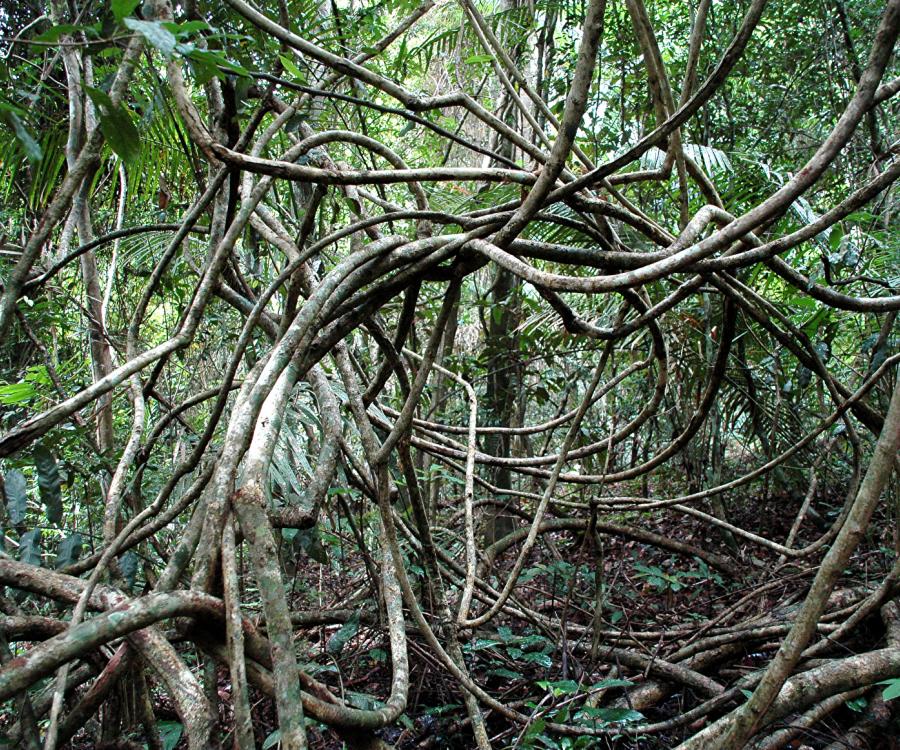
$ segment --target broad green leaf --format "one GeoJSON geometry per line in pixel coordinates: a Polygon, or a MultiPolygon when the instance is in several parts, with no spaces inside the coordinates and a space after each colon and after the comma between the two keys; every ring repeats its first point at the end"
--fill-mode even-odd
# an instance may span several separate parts
{"type": "Polygon", "coordinates": [[[471,651],[494,648],[502,643],[499,641],[488,639],[482,639],[478,638],[466,645],[466,649],[471,651]]]}
{"type": "Polygon", "coordinates": [[[276,730],[269,734],[266,738],[262,746],[262,750],[268,750],[273,747],[280,742],[281,738],[281,730],[276,730]]]}
{"type": "Polygon", "coordinates": [[[125,26],[131,30],[144,36],[147,41],[161,52],[167,59],[171,58],[175,50],[177,40],[174,34],[163,26],[162,22],[155,22],[145,21],[133,18],[125,18],[123,22],[125,26]]]}
{"type": "Polygon", "coordinates": [[[629,680],[609,678],[590,685],[590,691],[597,691],[602,689],[606,689],[618,687],[631,687],[634,683],[629,680]]]}
{"type": "Polygon", "coordinates": [[[100,129],[113,151],[127,163],[132,161],[140,156],[140,137],[137,129],[124,107],[120,106],[106,112],[100,119],[100,129]]]}
{"type": "Polygon", "coordinates": [[[299,80],[305,80],[305,76],[299,67],[286,55],[280,55],[279,58],[286,71],[299,80]]]}
{"type": "Polygon", "coordinates": [[[839,224],[835,224],[832,228],[829,235],[829,244],[832,251],[833,252],[838,250],[840,246],[844,236],[843,230],[839,224]]]}
{"type": "Polygon", "coordinates": [[[83,542],[81,533],[75,532],[61,541],[58,546],[56,559],[54,563],[54,568],[59,568],[70,565],[78,560],[82,552],[83,542]]]}
{"type": "Polygon", "coordinates": [[[297,115],[292,116],[285,125],[285,131],[290,133],[299,131],[302,125],[305,121],[305,117],[299,114],[295,114],[297,115]]]}
{"type": "Polygon", "coordinates": [[[25,477],[20,471],[13,469],[6,473],[4,480],[4,488],[6,499],[6,507],[11,523],[15,526],[21,525],[25,520],[27,509],[27,485],[25,477]]]}
{"type": "Polygon", "coordinates": [[[539,718],[529,724],[523,736],[526,738],[534,737],[542,732],[546,726],[546,721],[539,718]]]}
{"type": "Polygon", "coordinates": [[[178,38],[184,38],[195,32],[203,30],[209,30],[211,27],[205,21],[197,20],[193,20],[182,23],[166,22],[162,22],[162,27],[171,32],[178,38]]]}
{"type": "Polygon", "coordinates": [[[300,549],[308,556],[315,561],[324,564],[328,563],[328,557],[324,547],[322,546],[320,537],[317,526],[312,528],[299,530],[294,538],[293,543],[294,547],[300,549]]]}
{"type": "Polygon", "coordinates": [[[140,156],[140,136],[128,112],[122,104],[115,105],[107,93],[99,89],[91,87],[84,88],[99,111],[99,125],[100,129],[113,151],[125,162],[129,162],[140,156]]]}
{"type": "Polygon", "coordinates": [[[497,634],[501,637],[504,642],[507,643],[513,642],[517,640],[517,636],[513,632],[508,626],[500,626],[497,630],[497,634]]]}
{"type": "Polygon", "coordinates": [[[158,721],[156,727],[165,750],[174,750],[182,736],[183,732],[183,725],[175,721],[158,721]]]}
{"type": "Polygon", "coordinates": [[[326,646],[326,652],[334,656],[338,656],[341,652],[346,644],[358,633],[360,620],[359,613],[355,612],[347,622],[336,632],[328,639],[326,646]]]}
{"type": "Polygon", "coordinates": [[[900,678],[896,678],[894,679],[886,680],[879,683],[887,686],[882,694],[882,699],[886,701],[892,700],[900,697],[900,678]]]}
{"type": "Polygon", "coordinates": [[[561,681],[538,681],[537,685],[551,693],[556,697],[563,695],[573,694],[579,692],[579,684],[573,680],[565,680],[561,681]]]}
{"type": "Polygon", "coordinates": [[[364,710],[375,710],[383,707],[384,703],[373,697],[367,694],[354,691],[346,691],[347,702],[353,707],[364,710]]]}
{"type": "Polygon", "coordinates": [[[59,524],[62,519],[63,512],[61,492],[61,481],[56,460],[46,447],[39,445],[33,450],[33,456],[38,476],[38,481],[41,499],[45,506],[48,520],[54,524],[59,524]]]}
{"type": "Polygon", "coordinates": [[[83,28],[72,24],[59,24],[53,26],[44,32],[34,38],[34,41],[51,43],[59,40],[63,35],[70,34],[83,28]]]}
{"type": "Polygon", "coordinates": [[[19,559],[28,564],[37,566],[41,566],[41,544],[42,532],[38,527],[20,536],[19,545],[19,559]]]}
{"type": "Polygon", "coordinates": [[[129,550],[119,558],[119,568],[122,574],[125,579],[129,589],[134,587],[137,574],[138,564],[138,557],[134,552],[129,550]]]}
{"type": "Polygon", "coordinates": [[[538,664],[538,665],[546,668],[550,668],[553,662],[549,655],[541,652],[532,652],[530,653],[525,653],[521,658],[522,661],[538,664]]]}
{"type": "Polygon", "coordinates": [[[644,719],[643,714],[632,709],[624,708],[583,707],[578,713],[579,717],[583,717],[610,723],[635,723],[644,719]]]}
{"type": "Polygon", "coordinates": [[[116,21],[120,23],[128,16],[132,13],[139,4],[141,0],[111,0],[111,8],[116,21]]]}

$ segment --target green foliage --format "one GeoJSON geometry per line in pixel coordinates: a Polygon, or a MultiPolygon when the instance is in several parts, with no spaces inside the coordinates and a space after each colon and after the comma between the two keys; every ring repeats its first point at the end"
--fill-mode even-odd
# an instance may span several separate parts
{"type": "Polygon", "coordinates": [[[359,630],[360,619],[359,612],[355,612],[351,618],[337,631],[328,639],[326,646],[326,652],[336,657],[339,656],[346,644],[356,635],[359,630]]]}
{"type": "Polygon", "coordinates": [[[167,28],[164,22],[154,21],[146,21],[133,18],[124,18],[124,25],[129,29],[144,36],[149,43],[163,54],[166,59],[171,58],[174,54],[177,42],[175,35],[167,28]]]}
{"type": "Polygon", "coordinates": [[[553,643],[543,635],[534,633],[529,634],[517,635],[507,626],[500,626],[497,630],[497,639],[481,638],[476,638],[464,645],[464,650],[471,652],[496,651],[514,662],[518,662],[524,669],[538,667],[549,669],[553,664],[552,653],[554,649],[553,643]]]}
{"type": "MultiPolygon", "coordinates": [[[[188,96],[202,121],[212,120],[214,92],[224,92],[237,131],[265,133],[276,117],[269,94],[298,108],[259,156],[274,158],[312,131],[350,130],[381,142],[411,167],[512,163],[537,172],[540,162],[457,108],[412,113],[379,88],[328,73],[221,4],[206,4],[204,20],[186,19],[176,2],[177,23],[148,20],[135,0],[110,0],[55,26],[28,3],[14,3],[0,15],[6,53],[0,74],[0,274],[4,282],[65,176],[69,113],[61,43],[75,45],[94,75],[80,104],[94,107],[106,144],[86,189],[94,234],[101,237],[118,227],[118,201],[125,190],[124,227],[180,222],[210,179],[204,155],[188,134],[164,75],[167,63],[184,65],[188,96]],[[132,31],[148,42],[124,98],[114,105],[108,91],[132,31]],[[499,161],[441,137],[421,121],[501,153],[499,161]],[[304,96],[284,83],[327,87],[327,96],[304,96]]],[[[740,216],[783,188],[831,129],[856,82],[832,10],[801,2],[770,4],[746,54],[717,94],[680,129],[685,153],[712,182],[728,211],[740,216]]],[[[522,284],[502,303],[493,295],[497,270],[466,250],[424,273],[407,344],[420,350],[446,291],[445,277],[463,270],[458,332],[441,363],[473,385],[479,404],[478,425],[537,425],[577,406],[605,343],[570,334],[533,285],[522,284]],[[513,382],[510,413],[500,415],[488,406],[492,387],[513,382]],[[501,346],[489,333],[509,325],[501,346]]],[[[554,491],[552,514],[585,513],[612,494],[677,494],[695,478],[699,487],[731,479],[799,441],[839,399],[817,373],[743,312],[713,413],[684,452],[685,464],[658,468],[647,487],[630,480],[599,488],[562,483],[554,491]]],[[[8,553],[35,565],[69,566],[81,559],[103,520],[104,489],[134,425],[124,385],[114,392],[113,450],[97,451],[96,412],[86,407],[31,446],[3,459],[8,553]]],[[[463,90],[491,114],[513,124],[518,117],[495,73],[498,55],[483,47],[457,3],[440,3],[382,52],[375,47],[419,2],[333,3],[285,2],[290,29],[336,55],[375,55],[363,64],[424,96],[463,90]]],[[[153,434],[177,405],[201,390],[219,387],[247,314],[216,298],[206,307],[193,341],[140,376],[147,401],[140,455],[127,472],[123,521],[157,498],[203,436],[216,399],[194,404],[153,434]]],[[[1,346],[0,425],[4,434],[95,380],[83,272],[77,260],[20,296],[19,307],[45,352],[18,328],[1,346]]],[[[545,728],[553,721],[612,730],[646,720],[638,711],[591,705],[591,695],[632,686],[628,680],[563,680],[561,642],[506,619],[477,632],[462,648],[477,679],[515,687],[536,716],[518,742],[524,748],[588,748],[596,739],[552,736],[545,728]]],[[[609,273],[600,250],[630,251],[629,262],[665,248],[640,230],[634,216],[646,215],[664,236],[680,233],[682,196],[690,217],[711,199],[691,178],[684,196],[675,170],[658,180],[616,183],[618,197],[597,187],[593,201],[549,204],[521,235],[591,262],[528,259],[540,271],[584,277],[609,273]]],[[[616,572],[540,548],[529,558],[517,583],[542,614],[587,619],[594,605],[610,625],[633,627],[634,579],[683,605],[685,620],[706,618],[704,594],[736,591],[705,564],[623,554],[616,572]]],[[[175,334],[210,256],[208,227],[170,249],[172,231],[155,228],[94,248],[100,284],[111,292],[102,331],[121,362],[134,312],[151,278],[159,279],[135,343],[146,352],[175,334]]],[[[668,360],[664,400],[651,422],[566,467],[581,474],[621,470],[659,452],[694,414],[721,331],[718,293],[707,283],[660,318],[668,360]]],[[[357,541],[378,550],[377,510],[362,488],[369,477],[336,475],[312,529],[280,529],[281,555],[295,563],[285,578],[290,606],[320,606],[330,593],[361,590],[367,581],[357,541]]],[[[773,306],[771,321],[798,329],[837,384],[857,384],[898,350],[897,330],[882,332],[885,317],[826,307],[761,264],[734,272],[773,306]]],[[[616,157],[659,124],[631,24],[623,4],[609,3],[597,71],[576,145],[598,165],[616,157]]],[[[860,297],[895,293],[900,284],[900,243],[891,192],[782,255],[813,281],[860,297]]],[[[533,81],[552,113],[560,116],[571,82],[584,4],[539,0],[532,3],[478,5],[488,24],[531,79],[539,37],[543,67],[533,81]]],[[[408,185],[379,185],[365,191],[329,185],[316,216],[308,218],[309,185],[277,179],[262,205],[295,238],[310,228],[305,246],[383,206],[414,207],[408,185]]],[[[880,156],[870,146],[867,120],[816,186],[756,231],[765,242],[819,218],[889,163],[889,121],[897,103],[886,102],[874,117],[884,139],[880,156]]],[[[286,412],[265,488],[274,507],[313,509],[308,493],[323,422],[306,386],[298,386],[286,412]]],[[[175,485],[164,507],[184,509],[156,537],[117,558],[126,589],[161,569],[178,543],[194,505],[179,504],[224,444],[233,395],[203,457],[175,485]]],[[[528,192],[512,182],[463,181],[420,183],[431,210],[466,216],[432,228],[435,235],[467,231],[497,206],[517,205],[528,192]]],[[[413,458],[439,546],[460,563],[459,500],[466,482],[459,466],[425,454],[416,443],[413,458]]],[[[218,292],[232,291],[250,305],[287,266],[286,254],[252,226],[239,232],[218,292]]],[[[575,449],[621,431],[652,398],[659,364],[629,374],[590,410],[575,439],[575,449]]],[[[682,3],[657,3],[648,8],[676,102],[682,92],[693,13],[682,3]]],[[[343,679],[357,656],[367,669],[389,670],[389,653],[379,647],[357,654],[347,646],[361,631],[358,612],[304,660],[306,671],[343,679]]],[[[459,429],[468,423],[468,404],[459,386],[431,377],[416,416],[459,429]]],[[[746,8],[714,2],[697,68],[701,80],[714,68],[746,8]]],[[[561,296],[579,318],[601,328],[637,318],[618,293],[561,296]]],[[[298,158],[300,164],[357,169],[385,168],[384,159],[352,143],[334,142],[298,158]]],[[[476,499],[511,499],[528,515],[535,504],[504,489],[540,493],[542,477],[523,475],[500,487],[497,467],[477,466],[476,499]]],[[[759,482],[768,496],[806,484],[814,445],[759,482]]],[[[385,359],[363,324],[344,337],[358,373],[370,379],[385,359]]],[[[875,30],[880,4],[848,0],[849,35],[862,52],[875,30]]],[[[30,279],[87,238],[64,228],[64,216],[45,243],[30,279]]],[[[358,232],[326,246],[308,265],[324,277],[367,239],[358,232]]],[[[643,329],[617,342],[608,371],[617,372],[647,356],[651,336],[643,329]]],[[[838,446],[821,466],[821,487],[848,486],[857,456],[838,446]]],[[[240,379],[269,357],[271,344],[262,328],[247,331],[248,349],[235,360],[240,379]]],[[[509,455],[550,454],[559,447],[564,428],[511,441],[509,455]]],[[[694,272],[686,269],[635,289],[655,305],[694,272]]],[[[392,336],[403,303],[396,295],[365,317],[392,336]]],[[[412,525],[407,483],[390,457],[397,518],[412,525]]],[[[368,408],[379,419],[404,402],[396,377],[368,408]]],[[[453,697],[425,691],[420,713],[463,715],[453,697]]],[[[406,569],[417,591],[425,579],[420,551],[401,534],[406,569]]],[[[654,147],[613,176],[666,165],[666,152],[654,147]]],[[[343,315],[378,286],[369,278],[351,295],[333,300],[343,315]]],[[[260,322],[278,327],[288,294],[276,291],[260,322]]],[[[346,415],[347,397],[328,355],[320,360],[346,415]]],[[[242,606],[256,617],[260,604],[251,578],[242,581],[242,606]]],[[[163,745],[171,750],[183,737],[181,723],[161,722],[163,745]]],[[[343,431],[345,457],[364,455],[349,418],[343,431]]],[[[347,690],[348,703],[369,710],[384,706],[374,697],[347,690]]],[[[725,498],[728,510],[755,500],[757,485],[725,498]]],[[[390,235],[416,237],[415,222],[395,219],[390,235]]],[[[865,395],[874,413],[885,411],[882,386],[865,395]]],[[[205,211],[200,224],[221,220],[224,203],[205,211]]],[[[885,700],[900,696],[900,680],[886,680],[885,700]]],[[[440,437],[460,452],[464,430],[440,437]]],[[[566,165],[572,176],[590,169],[573,156],[566,165]]],[[[628,524],[647,520],[641,513],[622,513],[628,524]]],[[[539,114],[549,144],[557,133],[539,114]]],[[[499,452],[482,434],[479,451],[499,452]]],[[[280,742],[278,730],[265,738],[264,748],[280,742]]],[[[507,560],[487,574],[502,579],[507,560]]],[[[323,317],[312,333],[332,331],[323,317]]],[[[522,138],[542,141],[523,125],[522,138]]]]}
{"type": "Polygon", "coordinates": [[[4,489],[7,513],[11,522],[15,526],[19,526],[24,523],[27,511],[27,485],[25,477],[20,470],[12,469],[4,477],[4,489]]]}
{"type": "Polygon", "coordinates": [[[886,686],[882,693],[882,699],[886,701],[894,700],[900,696],[900,678],[893,679],[887,680],[878,683],[886,686]]]}
{"type": "Polygon", "coordinates": [[[139,158],[141,151],[140,136],[128,112],[122,104],[115,105],[109,95],[99,89],[91,87],[84,88],[100,112],[99,126],[106,140],[115,153],[126,163],[130,163],[139,158]]]}
{"type": "Polygon", "coordinates": [[[537,715],[522,734],[522,748],[551,748],[555,750],[571,750],[593,747],[597,739],[588,736],[576,737],[559,737],[546,732],[547,722],[568,723],[581,727],[600,728],[618,725],[637,724],[645,720],[644,715],[632,709],[622,708],[599,707],[581,703],[592,694],[600,690],[621,687],[630,687],[633,683],[627,680],[607,679],[589,686],[581,684],[573,680],[553,681],[538,681],[536,685],[546,691],[552,699],[549,706],[544,707],[540,704],[529,704],[537,715]]]}
{"type": "Polygon", "coordinates": [[[128,589],[133,589],[135,584],[138,570],[138,556],[132,551],[128,551],[119,558],[118,565],[122,575],[127,585],[128,589]]]}
{"type": "Polygon", "coordinates": [[[21,382],[0,386],[0,403],[7,405],[15,405],[27,402],[35,396],[36,392],[33,384],[26,382],[21,382]]]}
{"type": "Polygon", "coordinates": [[[41,161],[43,157],[43,152],[40,145],[26,128],[19,115],[13,108],[0,107],[3,114],[3,118],[13,130],[15,135],[22,147],[28,160],[33,164],[41,161]]]}
{"type": "Polygon", "coordinates": [[[159,721],[156,725],[158,731],[163,745],[164,750],[173,750],[178,744],[183,733],[183,725],[175,721],[159,721]]]}
{"type": "Polygon", "coordinates": [[[135,10],[140,3],[140,0],[111,0],[110,6],[116,21],[120,23],[135,10]]]}
{"type": "Polygon", "coordinates": [[[83,540],[80,533],[76,532],[62,539],[58,545],[56,559],[54,563],[54,568],[61,568],[72,564],[80,558],[83,545],[83,540]]]}
{"type": "Polygon", "coordinates": [[[284,529],[282,533],[293,542],[294,549],[300,550],[304,553],[311,559],[321,564],[327,564],[329,561],[328,553],[323,545],[320,533],[318,527],[313,527],[309,529],[291,530],[284,529]]]}
{"type": "Polygon", "coordinates": [[[36,468],[41,499],[45,506],[47,518],[53,525],[61,523],[63,511],[61,487],[62,483],[55,457],[46,447],[40,445],[35,447],[33,455],[36,468]]]}
{"type": "Polygon", "coordinates": [[[40,528],[35,528],[21,535],[19,542],[19,559],[23,562],[33,565],[40,566],[42,563],[41,550],[42,532],[40,528]]]}

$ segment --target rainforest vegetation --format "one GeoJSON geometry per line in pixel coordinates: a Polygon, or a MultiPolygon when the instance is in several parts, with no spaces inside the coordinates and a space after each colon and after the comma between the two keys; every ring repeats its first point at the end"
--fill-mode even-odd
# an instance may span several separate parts
{"type": "Polygon", "coordinates": [[[900,195],[900,0],[7,0],[0,16],[0,748],[379,750],[895,748],[900,731],[900,195]]]}

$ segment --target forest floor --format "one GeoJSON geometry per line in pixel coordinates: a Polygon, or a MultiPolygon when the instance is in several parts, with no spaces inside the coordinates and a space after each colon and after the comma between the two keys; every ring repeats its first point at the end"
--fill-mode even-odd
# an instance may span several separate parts
{"type": "MultiPolygon", "coordinates": [[[[662,659],[706,635],[773,621],[789,622],[790,612],[801,600],[815,570],[808,565],[779,564],[777,552],[724,537],[693,517],[671,514],[624,518],[620,520],[730,559],[741,574],[738,578],[695,559],[617,535],[603,536],[601,550],[581,533],[563,531],[544,535],[521,574],[518,595],[533,611],[548,613],[569,625],[569,639],[502,614],[463,644],[467,667],[476,681],[506,703],[534,716],[535,722],[528,731],[489,712],[485,716],[494,747],[663,749],[672,747],[703,726],[703,721],[651,735],[582,740],[571,743],[533,729],[546,720],[571,721],[576,698],[583,704],[584,692],[597,684],[607,718],[660,722],[679,716],[706,699],[688,686],[668,686],[648,705],[632,706],[629,696],[653,675],[617,663],[605,649],[609,636],[598,637],[592,657],[591,633],[600,572],[603,634],[616,632],[615,645],[662,659]],[[604,679],[630,682],[602,689],[604,679]]],[[[340,565],[322,564],[300,554],[294,559],[293,604],[297,612],[334,611],[334,624],[313,626],[300,632],[301,665],[353,706],[371,708],[390,691],[390,649],[375,613],[361,623],[347,616],[366,581],[363,560],[343,557],[340,537],[327,537],[327,555],[340,557],[340,565]]],[[[410,628],[409,652],[411,676],[408,708],[397,725],[378,733],[398,750],[421,748],[469,749],[474,743],[455,683],[410,628]]],[[[893,523],[884,516],[874,518],[869,537],[858,549],[833,600],[835,610],[857,600],[884,578],[893,557],[893,523]]],[[[750,497],[729,506],[730,522],[771,539],[785,539],[802,499],[783,494],[766,498],[750,497]]],[[[777,649],[777,638],[734,642],[721,659],[701,671],[726,688],[765,665],[777,649]]],[[[865,699],[848,702],[787,747],[825,748],[859,720],[865,699]]],[[[258,746],[277,747],[277,717],[272,699],[254,690],[250,697],[258,746]]],[[[823,516],[805,521],[796,546],[812,541],[827,528],[842,500],[836,491],[816,498],[823,516]]],[[[873,648],[885,634],[876,612],[839,648],[856,652],[873,648]]],[[[178,719],[171,705],[155,705],[168,750],[184,747],[172,732],[178,719]]],[[[344,745],[334,733],[312,723],[307,729],[312,749],[335,750],[344,745]]],[[[229,706],[230,677],[222,665],[216,673],[221,706],[229,706]]],[[[513,551],[496,560],[491,575],[501,582],[513,563],[513,551]]],[[[897,749],[900,742],[886,733],[875,747],[897,749]]],[[[222,714],[219,719],[225,747],[232,717],[222,714]]],[[[83,735],[70,743],[73,750],[94,747],[83,735]]]]}

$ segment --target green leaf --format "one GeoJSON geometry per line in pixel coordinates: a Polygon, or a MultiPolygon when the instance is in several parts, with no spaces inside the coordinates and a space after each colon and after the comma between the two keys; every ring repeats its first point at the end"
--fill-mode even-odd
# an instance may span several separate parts
{"type": "Polygon", "coordinates": [[[604,689],[619,687],[629,687],[635,684],[631,681],[622,679],[611,679],[613,678],[600,681],[590,686],[590,691],[596,691],[604,689]]]}
{"type": "Polygon", "coordinates": [[[24,475],[16,469],[8,471],[4,478],[4,486],[7,510],[11,523],[15,526],[21,525],[25,520],[27,509],[27,495],[26,490],[27,484],[24,475]]]}
{"type": "Polygon", "coordinates": [[[248,70],[218,53],[213,51],[192,48],[186,51],[184,47],[179,47],[186,57],[194,63],[195,74],[208,80],[214,77],[220,77],[227,71],[248,78],[250,74],[248,70]]]}
{"type": "Polygon", "coordinates": [[[58,546],[56,559],[53,566],[58,569],[65,566],[70,565],[78,560],[81,554],[83,546],[83,541],[80,533],[75,532],[61,541],[58,546]]]}
{"type": "Polygon", "coordinates": [[[296,536],[299,530],[297,529],[285,528],[281,528],[281,535],[283,540],[289,543],[291,543],[296,536]]]}
{"type": "Polygon", "coordinates": [[[521,658],[522,661],[538,664],[538,665],[549,669],[552,665],[552,658],[547,654],[539,652],[533,652],[531,653],[525,653],[521,658]]]}
{"type": "Polygon", "coordinates": [[[57,41],[64,35],[77,31],[82,27],[72,24],[59,24],[51,27],[47,30],[34,38],[33,41],[53,43],[57,41]]]}
{"type": "Polygon", "coordinates": [[[12,128],[17,139],[22,146],[25,152],[26,158],[33,164],[40,162],[43,156],[41,147],[25,127],[18,115],[14,112],[10,111],[6,111],[5,118],[12,128]]]}
{"type": "Polygon", "coordinates": [[[360,617],[358,612],[355,612],[347,622],[335,633],[328,639],[326,646],[326,652],[334,656],[339,656],[346,644],[358,633],[360,617]]]}
{"type": "Polygon", "coordinates": [[[573,680],[565,680],[561,681],[538,681],[537,685],[551,693],[555,697],[563,695],[578,693],[579,689],[579,684],[573,680]]]}
{"type": "Polygon", "coordinates": [[[295,548],[299,548],[308,556],[315,561],[324,564],[328,564],[328,556],[321,542],[317,526],[310,529],[299,530],[294,539],[293,543],[295,548]]]}
{"type": "Polygon", "coordinates": [[[156,725],[158,731],[164,748],[164,750],[173,750],[176,746],[181,738],[183,731],[183,725],[175,721],[159,721],[156,725]]]}
{"type": "Polygon", "coordinates": [[[15,405],[27,401],[35,395],[36,393],[32,384],[27,382],[21,382],[0,386],[0,404],[7,405],[15,405]]]}
{"type": "Polygon", "coordinates": [[[120,23],[133,12],[140,2],[140,0],[111,0],[111,8],[116,21],[120,23]]]}
{"type": "Polygon", "coordinates": [[[136,579],[138,566],[138,557],[134,552],[129,550],[119,559],[119,568],[122,574],[125,579],[129,589],[133,588],[136,579]]]}
{"type": "Polygon", "coordinates": [[[284,55],[280,55],[279,58],[285,70],[291,74],[291,75],[300,80],[305,80],[303,73],[299,67],[288,57],[284,55]]]}
{"type": "Polygon", "coordinates": [[[19,557],[21,561],[31,565],[40,566],[42,561],[41,552],[41,542],[42,534],[40,528],[36,528],[20,536],[19,557]]]}
{"type": "Polygon", "coordinates": [[[204,21],[196,20],[181,23],[167,22],[162,22],[162,27],[171,32],[179,39],[187,37],[195,32],[203,30],[209,30],[211,27],[204,21]]]}
{"type": "Polygon", "coordinates": [[[125,162],[130,162],[140,156],[140,136],[128,112],[122,104],[114,105],[108,94],[100,89],[89,87],[84,88],[100,113],[99,124],[100,130],[115,153],[125,162]]]}
{"type": "Polygon", "coordinates": [[[40,495],[46,509],[46,514],[49,521],[54,524],[58,524],[62,521],[63,512],[61,490],[61,482],[56,459],[45,446],[37,445],[32,453],[37,470],[40,495]]]}
{"type": "Polygon", "coordinates": [[[478,650],[494,648],[500,644],[500,641],[488,639],[475,639],[469,644],[467,644],[467,650],[475,651],[478,650]]]}
{"type": "Polygon", "coordinates": [[[887,686],[882,694],[882,700],[887,701],[900,697],[900,678],[896,678],[883,681],[879,683],[887,686]]]}
{"type": "Polygon", "coordinates": [[[539,718],[529,724],[523,736],[525,738],[531,738],[543,732],[546,726],[546,721],[539,718]]]}
{"type": "Polygon", "coordinates": [[[468,57],[465,61],[466,64],[478,64],[487,63],[493,61],[494,57],[488,54],[481,54],[468,57]]]}
{"type": "Polygon", "coordinates": [[[131,162],[140,155],[140,137],[137,129],[124,107],[119,106],[100,117],[100,129],[112,149],[121,159],[127,163],[131,162]]]}
{"type": "Polygon", "coordinates": [[[299,131],[305,121],[305,117],[300,114],[296,114],[290,118],[284,127],[285,131],[289,133],[299,131]]]}
{"type": "Polygon", "coordinates": [[[367,694],[348,690],[346,693],[346,698],[348,703],[355,708],[371,711],[383,708],[385,704],[372,696],[367,694]]]}
{"type": "Polygon", "coordinates": [[[644,716],[639,712],[632,709],[624,708],[614,708],[584,707],[578,713],[579,717],[589,718],[609,723],[635,723],[643,720],[644,716]]]}
{"type": "Polygon", "coordinates": [[[503,642],[508,643],[515,642],[519,639],[508,626],[501,626],[497,628],[497,633],[503,640],[503,642]]]}
{"type": "Polygon", "coordinates": [[[156,48],[168,59],[172,58],[177,42],[177,40],[174,34],[163,26],[161,22],[153,22],[140,20],[133,18],[125,18],[123,22],[125,26],[131,30],[144,36],[147,41],[156,48]]]}
{"type": "Polygon", "coordinates": [[[839,224],[835,224],[830,231],[829,240],[829,244],[832,251],[837,251],[840,246],[844,236],[843,230],[839,224]]]}
{"type": "Polygon", "coordinates": [[[267,750],[273,747],[280,742],[281,738],[281,730],[276,730],[268,735],[262,745],[262,750],[267,750]]]}

